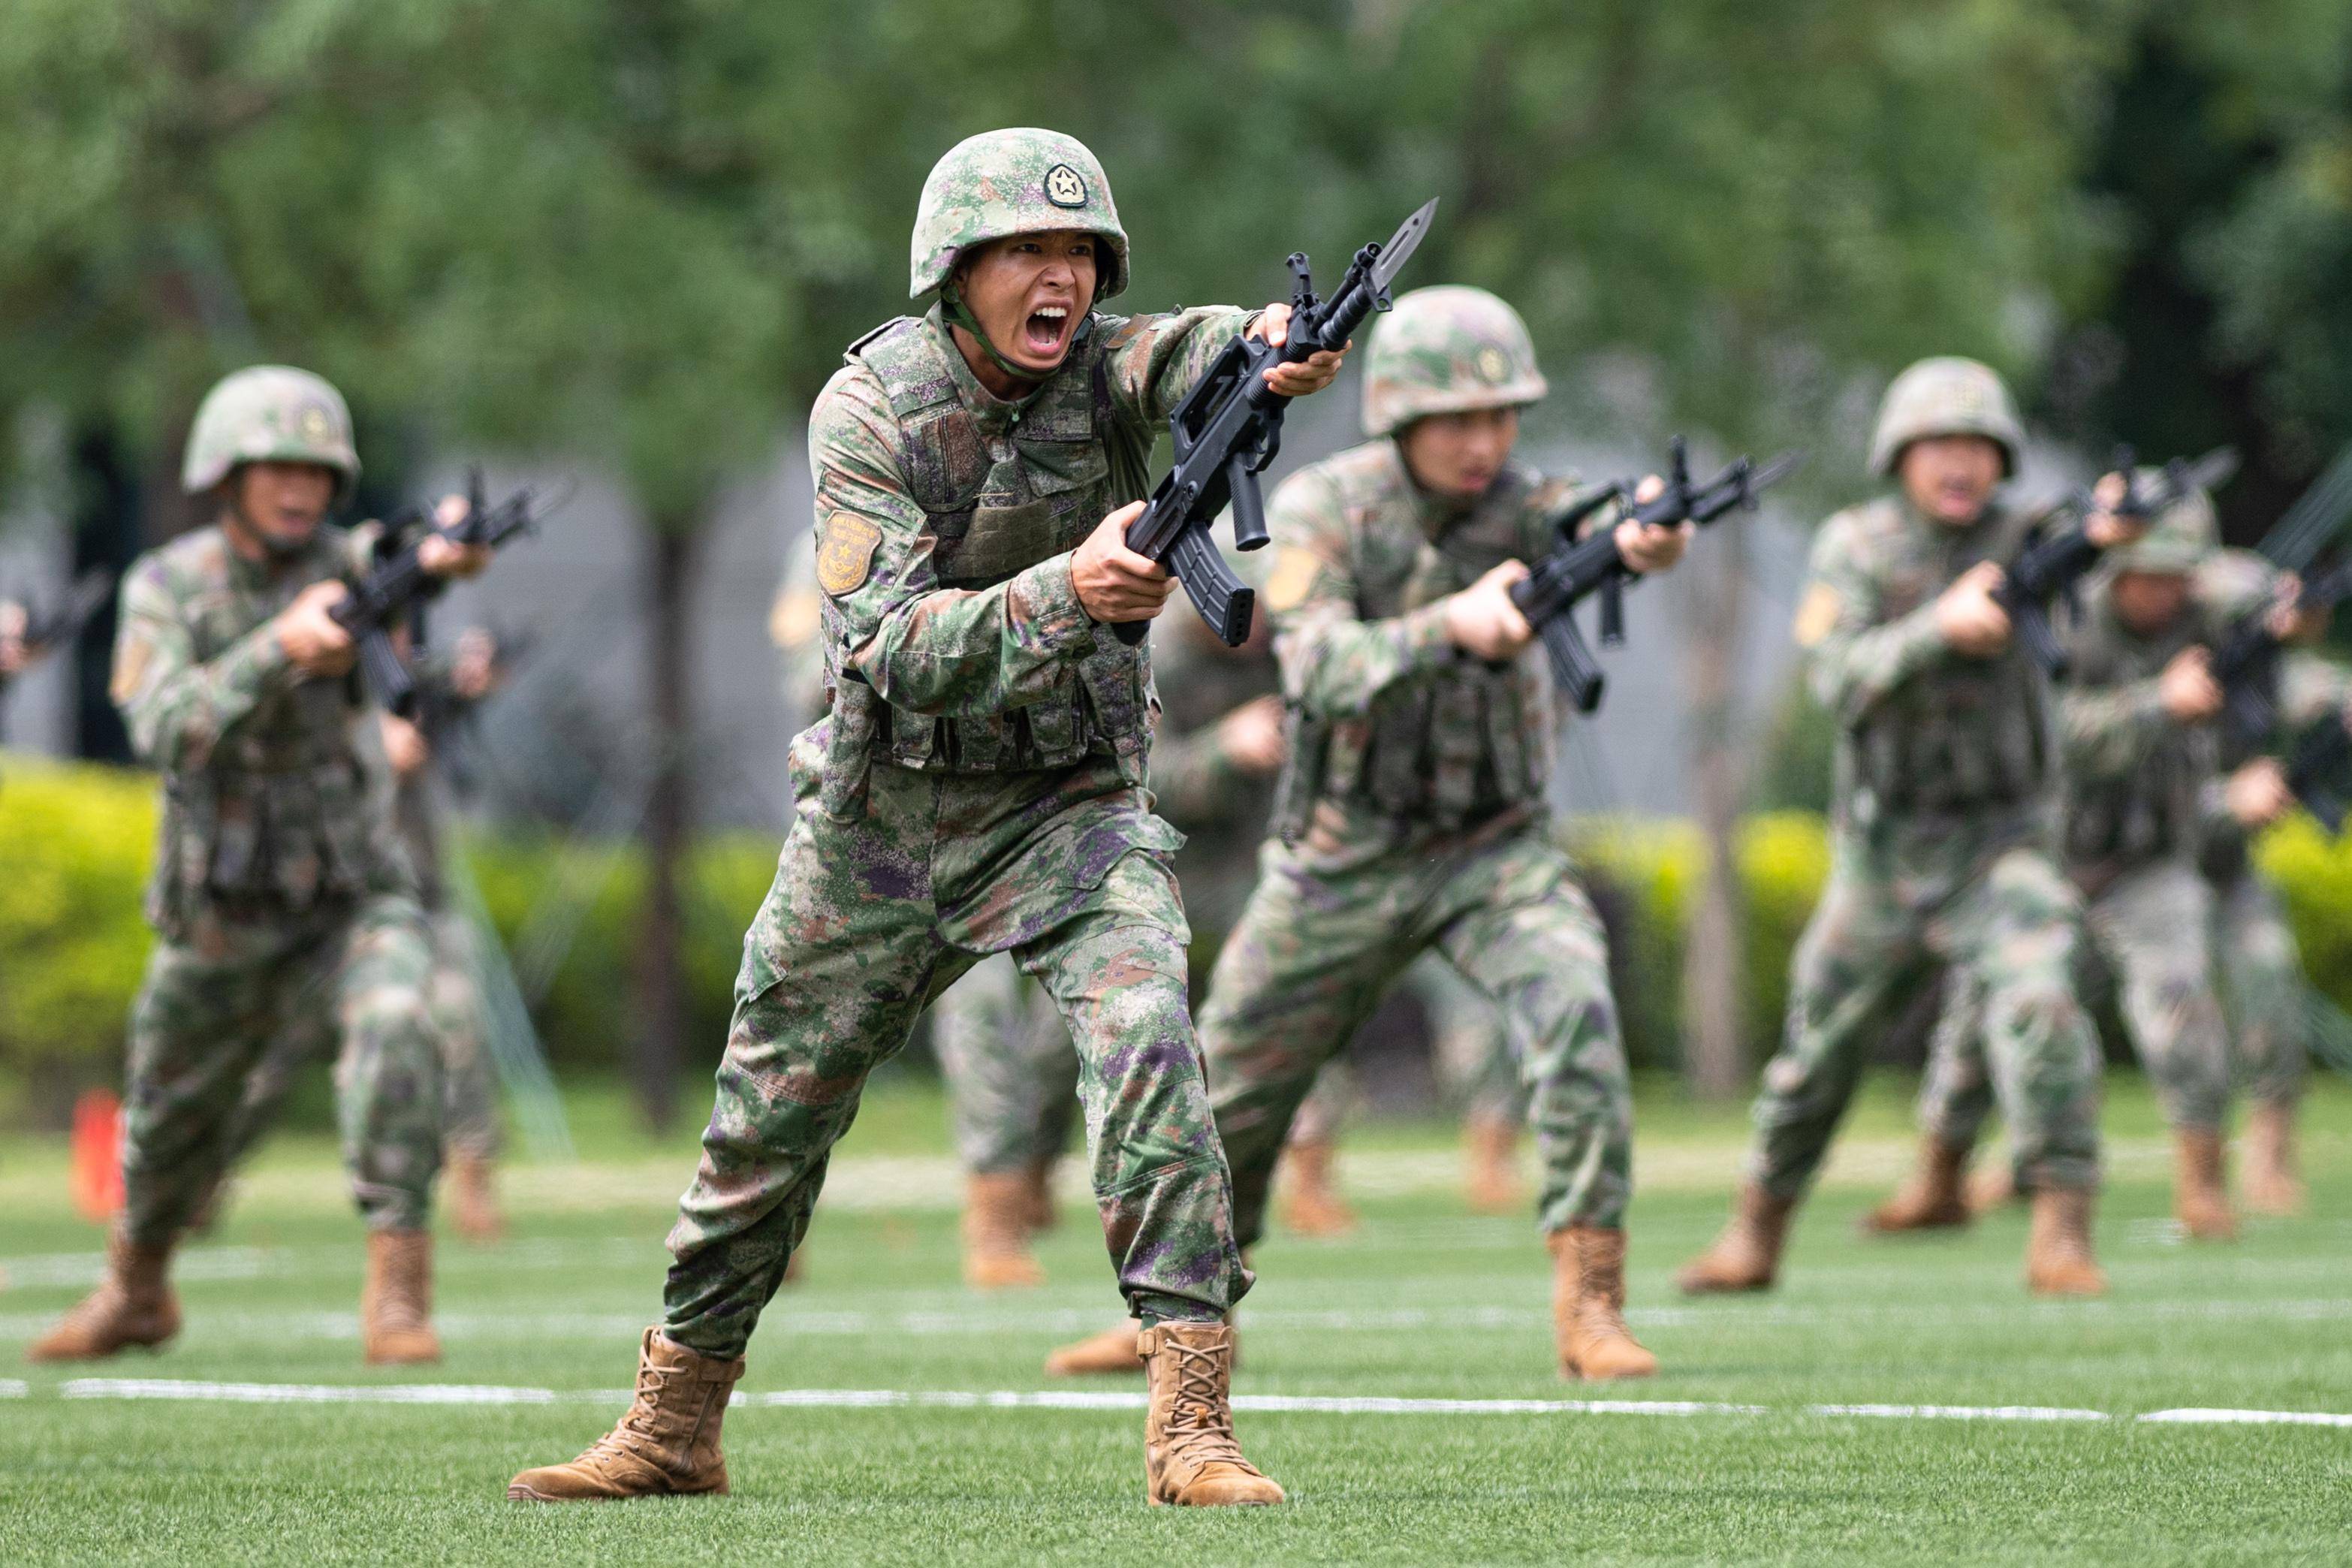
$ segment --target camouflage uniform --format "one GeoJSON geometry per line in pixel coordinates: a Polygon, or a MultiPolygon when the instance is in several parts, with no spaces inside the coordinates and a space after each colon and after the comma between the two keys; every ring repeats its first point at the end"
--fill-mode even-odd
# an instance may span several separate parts
{"type": "MultiPolygon", "coordinates": [[[[1795,635],[1810,656],[1812,689],[1838,721],[1831,879],[1793,957],[1788,1033],[1756,1103],[1751,1176],[1769,1203],[1791,1205],[1810,1184],[1888,1015],[1938,964],[1980,993],[1992,1080],[2026,1169],[2050,1187],[2085,1190],[2097,1182],[2097,1055],[2095,1037],[2073,988],[2079,900],[2053,861],[2050,813],[2057,752],[2040,668],[2014,644],[1993,659],[1965,658],[1948,648],[1936,622],[1936,597],[1974,563],[2009,558],[2021,540],[2025,520],[1996,504],[1966,528],[1930,521],[1897,494],[1833,516],[1817,537],[1795,635]]],[[[2020,433],[1997,380],[1967,362],[1930,361],[1906,373],[1891,390],[1871,463],[1889,474],[1910,440],[1930,434],[1980,434],[2000,443],[2012,468],[2020,433]]]]}
{"type": "MultiPolygon", "coordinates": [[[[361,1211],[374,1229],[413,1231],[425,1225],[440,1143],[440,1079],[427,1001],[431,957],[411,870],[372,794],[357,727],[375,721],[352,680],[311,679],[291,664],[268,624],[305,585],[362,569],[364,536],[325,525],[301,551],[250,563],[215,525],[142,556],[124,579],[112,690],[140,758],[163,771],[163,813],[146,912],[159,933],[131,1020],[124,1142],[125,1234],[136,1247],[167,1247],[216,1186],[240,1142],[240,1107],[250,1073],[268,1053],[302,1058],[340,1053],[336,1071],[344,1158],[361,1211]]],[[[326,435],[349,429],[340,399],[317,379],[274,368],[257,373],[262,400],[302,423],[289,457],[313,461],[326,435]]],[[[281,454],[272,447],[207,453],[201,438],[191,449],[190,489],[210,489],[237,463],[281,454]]],[[[214,395],[253,390],[234,377],[214,395]]],[[[343,472],[356,471],[342,437],[343,472]]]]}
{"type": "MultiPolygon", "coordinates": [[[[2146,540],[2116,551],[2084,599],[2083,615],[2067,635],[2073,668],[2058,709],[2063,765],[2060,816],[2063,865],[2086,900],[2085,924],[2094,946],[2118,981],[2122,1016],[2168,1123],[2176,1129],[2211,1132],[2224,1121],[2230,1089],[2229,1046],[2216,984],[2213,941],[2216,900],[2198,867],[2209,810],[2220,779],[2220,731],[2211,724],[2182,725],[2163,710],[2158,679],[2175,657],[2190,647],[2216,647],[2238,618],[2270,603],[2273,574],[2246,558],[2215,559],[2211,504],[2200,493],[2158,520],[2146,540]],[[2193,574],[2190,601],[2173,625],[2144,637],[2124,624],[2111,592],[2114,572],[2126,569],[2193,574]]],[[[1947,1003],[1920,1100],[1922,1129],[1948,1148],[1972,1147],[1990,1102],[1990,1084],[1977,1057],[1983,988],[1964,984],[1947,1003]]]]}
{"type": "MultiPolygon", "coordinates": [[[[1020,402],[1000,401],[972,374],[937,306],[860,339],[812,411],[810,438],[830,711],[792,748],[795,815],[772,889],[748,933],[734,1015],[700,1168],[673,1231],[665,1334],[708,1358],[738,1355],[808,1223],[832,1144],[850,1124],[866,1074],[901,1046],[922,1008],[982,956],[1008,952],[1052,994],[1078,1048],[1094,1186],[1122,1293],[1146,1320],[1216,1321],[1248,1285],[1231,1231],[1229,1182],[1204,1094],[1184,991],[1187,929],[1169,861],[1181,837],[1150,813],[1145,786],[1151,695],[1147,658],[1095,626],[1076,600],[1067,554],[1119,503],[1143,496],[1153,431],[1250,318],[1224,307],[1085,321],[1063,365],[1020,402]]],[[[956,221],[918,224],[912,292],[938,290],[971,235],[1093,228],[1107,241],[1098,300],[1126,282],[1125,243],[1093,157],[1069,138],[1023,132],[993,140],[1024,166],[1018,178],[966,182],[953,153],[926,188],[926,209],[956,221]]]]}
{"type": "Polygon", "coordinates": [[[1473,506],[1448,506],[1414,485],[1391,432],[1425,414],[1529,403],[1544,392],[1521,326],[1500,302],[1472,289],[1435,289],[1409,294],[1378,330],[1367,374],[1367,427],[1376,439],[1295,474],[1273,496],[1267,515],[1277,554],[1266,593],[1291,719],[1291,752],[1258,882],[1216,964],[1201,1020],[1219,1128],[1234,1169],[1238,1229],[1245,1243],[1259,1236],[1275,1156],[1317,1069],[1349,1038],[1412,957],[1433,949],[1501,1014],[1531,1100],[1546,1177],[1539,1212],[1544,1229],[1620,1227],[1630,1184],[1631,1100],[1600,922],[1548,828],[1544,792],[1558,731],[1547,669],[1538,650],[1497,669],[1460,654],[1445,632],[1442,601],[1506,559],[1535,560],[1553,546],[1552,521],[1573,486],[1512,464],[1473,506]]]}

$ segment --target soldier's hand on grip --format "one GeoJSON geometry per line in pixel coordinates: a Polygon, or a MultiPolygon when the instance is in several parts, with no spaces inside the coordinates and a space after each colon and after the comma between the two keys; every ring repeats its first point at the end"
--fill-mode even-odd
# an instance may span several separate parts
{"type": "Polygon", "coordinates": [[[2282,764],[2273,757],[2259,757],[2242,765],[2231,775],[2224,787],[2224,804],[2232,816],[2247,830],[2259,830],[2286,814],[2295,801],[2282,764]]]}
{"type": "Polygon", "coordinates": [[[307,585],[276,619],[276,637],[292,663],[310,676],[338,678],[352,669],[355,658],[355,644],[350,632],[332,619],[329,612],[348,595],[343,583],[324,581],[307,585]]]}
{"type": "Polygon", "coordinates": [[[2117,512],[2112,509],[2121,504],[2131,492],[2124,474],[2112,472],[2102,477],[2093,488],[2092,498],[2098,509],[2084,518],[2084,531],[2093,542],[2105,549],[2135,542],[2146,531],[2148,520],[2143,516],[2117,512]]]}
{"type": "MultiPolygon", "coordinates": [[[[1307,396],[1327,387],[1337,375],[1346,352],[1345,348],[1339,352],[1318,351],[1303,362],[1276,363],[1263,373],[1270,390],[1287,397],[1307,396]]],[[[1262,339],[1276,348],[1286,343],[1292,308],[1286,301],[1268,304],[1246,334],[1262,339]]]]}
{"type": "Polygon", "coordinates": [[[2200,646],[2183,649],[2170,659],[2158,676],[2158,698],[2166,715],[2178,724],[2194,724],[2213,718],[2221,710],[2225,697],[2221,686],[2213,675],[2210,652],[2200,646]]]}
{"type": "MultiPolygon", "coordinates": [[[[1687,521],[1672,527],[1642,525],[1629,518],[1616,525],[1613,535],[1618,552],[1628,569],[1640,575],[1668,570],[1680,561],[1695,532],[1695,524],[1687,521]]],[[[1645,477],[1634,489],[1633,499],[1637,503],[1651,501],[1665,491],[1664,479],[1654,474],[1645,477]]]]}
{"type": "Polygon", "coordinates": [[[1999,563],[1981,561],[1957,578],[1936,601],[1935,622],[1946,643],[1965,658],[1988,658],[1997,656],[2008,647],[2012,628],[2010,616],[1992,596],[2002,579],[1999,563]]]}
{"type": "Polygon", "coordinates": [[[1178,584],[1167,568],[1126,547],[1126,529],[1142,511],[1145,504],[1138,500],[1108,515],[1073,552],[1071,565],[1072,584],[1083,608],[1097,623],[1118,624],[1150,620],[1160,614],[1178,584]]]}
{"type": "MultiPolygon", "coordinates": [[[[418,542],[417,563],[425,573],[442,577],[469,578],[478,575],[493,559],[493,550],[487,544],[463,544],[446,536],[446,531],[430,534],[418,542]]],[[[470,508],[464,497],[451,495],[444,497],[435,509],[436,528],[445,531],[464,523],[470,508]]]]}
{"type": "Polygon", "coordinates": [[[1471,584],[1444,600],[1444,627],[1450,639],[1469,654],[1491,664],[1515,658],[1535,636],[1529,622],[1510,599],[1510,586],[1528,575],[1525,563],[1510,559],[1491,569],[1471,584]]]}

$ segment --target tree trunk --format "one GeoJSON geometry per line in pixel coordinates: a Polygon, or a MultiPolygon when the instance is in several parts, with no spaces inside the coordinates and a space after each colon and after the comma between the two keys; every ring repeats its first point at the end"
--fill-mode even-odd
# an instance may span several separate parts
{"type": "Polygon", "coordinates": [[[650,569],[647,574],[648,691],[651,708],[654,772],[642,828],[647,875],[644,917],[638,936],[636,1048],[629,1067],[642,1117],[656,1131],[671,1124],[686,1052],[688,1015],[683,959],[684,924],[681,882],[692,818],[691,590],[697,542],[689,519],[657,517],[649,537],[650,569]]]}
{"type": "Polygon", "coordinates": [[[1734,728],[1734,688],[1748,530],[1737,525],[1709,531],[1706,544],[1685,563],[1692,615],[1686,668],[1692,711],[1694,784],[1706,862],[1687,921],[1683,979],[1685,1072],[1691,1092],[1705,1100],[1735,1096],[1743,1086],[1745,1063],[1741,1028],[1741,894],[1737,853],[1742,771],[1734,728]]]}

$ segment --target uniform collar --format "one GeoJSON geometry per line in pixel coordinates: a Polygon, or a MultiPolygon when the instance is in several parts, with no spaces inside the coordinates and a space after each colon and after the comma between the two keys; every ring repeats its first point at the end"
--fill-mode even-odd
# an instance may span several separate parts
{"type": "MultiPolygon", "coordinates": [[[[1000,399],[979,381],[954,341],[940,305],[935,302],[923,318],[923,329],[942,356],[959,396],[984,436],[1001,436],[1013,431],[1068,365],[1068,361],[1024,397],[1015,400],[1000,399]]],[[[1074,354],[1077,342],[1074,339],[1072,349],[1074,354]]]]}

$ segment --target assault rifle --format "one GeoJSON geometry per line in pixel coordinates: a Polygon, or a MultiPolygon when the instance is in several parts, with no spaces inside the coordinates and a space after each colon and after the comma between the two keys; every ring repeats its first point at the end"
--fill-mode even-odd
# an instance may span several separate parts
{"type": "MultiPolygon", "coordinates": [[[[2224,691],[2224,716],[2234,740],[2244,749],[2256,750],[2265,744],[2279,721],[2278,689],[2283,643],[2271,627],[2272,606],[2265,605],[2241,616],[2212,654],[2211,671],[2224,691]]],[[[2352,563],[2344,563],[2302,584],[2294,599],[2297,609],[2317,608],[2330,611],[2352,595],[2352,563]]]]}
{"type": "MultiPolygon", "coordinates": [[[[1559,682],[1579,712],[1597,709],[1604,689],[1604,676],[1575,623],[1571,612],[1580,601],[1597,593],[1601,600],[1600,635],[1604,647],[1623,642],[1622,597],[1625,584],[1634,574],[1618,551],[1612,528],[1580,542],[1576,535],[1584,521],[1609,503],[1632,497],[1633,483],[1617,480],[1580,498],[1555,521],[1561,544],[1509,589],[1512,601],[1541,638],[1559,682]]],[[[1670,471],[1664,489],[1653,500],[1629,503],[1624,516],[1641,524],[1671,527],[1687,521],[1705,526],[1735,509],[1754,510],[1759,493],[1793,471],[1804,460],[1802,452],[1785,452],[1758,469],[1745,455],[1701,485],[1691,483],[1685,440],[1679,435],[1672,440],[1670,471]]]]}
{"type": "MultiPolygon", "coordinates": [[[[1247,639],[1255,595],[1225,564],[1209,531],[1213,520],[1232,503],[1235,548],[1250,552],[1268,542],[1259,477],[1277,455],[1287,397],[1270,389],[1263,373],[1279,363],[1301,363],[1318,351],[1340,351],[1369,314],[1390,308],[1390,284],[1424,237],[1437,204],[1433,198],[1409,216],[1387,242],[1359,249],[1336,290],[1326,300],[1314,293],[1307,254],[1293,252],[1286,261],[1295,282],[1286,342],[1277,349],[1259,339],[1236,338],[1171,415],[1174,464],[1125,533],[1128,548],[1171,569],[1202,618],[1228,647],[1247,639]]],[[[1115,624],[1117,637],[1130,647],[1143,641],[1149,621],[1115,624]]]]}
{"type": "MultiPolygon", "coordinates": [[[[1992,595],[2008,614],[2020,642],[2053,679],[2063,679],[2070,662],[2050,620],[2051,607],[2063,598],[2072,608],[2080,582],[2095,565],[2104,548],[2090,538],[2084,522],[2077,521],[2073,527],[2045,538],[2039,522],[2021,551],[2004,568],[2003,580],[1992,595]]],[[[2141,483],[2130,447],[2117,448],[2113,470],[2125,478],[2125,495],[2110,510],[2117,517],[2146,519],[2174,504],[2193,489],[2215,489],[2234,473],[2239,461],[2233,447],[2220,447],[2193,461],[2176,458],[2165,465],[2152,482],[2141,483]]],[[[2068,511],[2084,519],[2101,509],[2087,487],[2053,507],[2042,521],[2068,511]]]]}
{"type": "MultiPolygon", "coordinates": [[[[354,635],[364,676],[384,707],[404,718],[413,716],[417,698],[415,682],[391,638],[401,616],[440,594],[446,580],[424,571],[419,560],[419,545],[432,532],[429,511],[412,507],[386,525],[379,562],[330,613],[334,620],[354,635]]],[[[467,516],[442,534],[457,544],[500,548],[519,534],[531,532],[545,510],[535,489],[524,486],[493,506],[488,503],[479,469],[469,474],[467,516]]]]}
{"type": "MultiPolygon", "coordinates": [[[[79,576],[61,603],[45,615],[26,604],[22,638],[27,663],[76,639],[111,595],[116,583],[111,572],[95,567],[79,576]]],[[[11,678],[0,673],[0,690],[5,690],[11,678]]]]}

